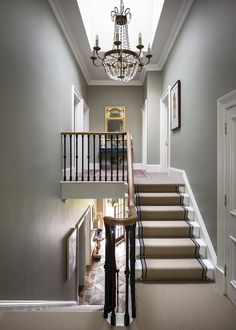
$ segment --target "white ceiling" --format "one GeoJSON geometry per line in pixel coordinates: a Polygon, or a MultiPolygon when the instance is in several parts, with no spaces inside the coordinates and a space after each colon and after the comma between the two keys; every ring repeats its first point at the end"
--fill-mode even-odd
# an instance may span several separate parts
{"type": "MultiPolygon", "coordinates": [[[[116,5],[120,10],[120,0],[104,0],[100,1],[94,0],[77,0],[82,19],[84,24],[91,50],[95,43],[95,38],[98,34],[100,47],[105,51],[113,47],[114,23],[111,19],[111,12],[116,5]]],[[[131,49],[134,49],[138,43],[138,33],[142,32],[142,40],[145,47],[144,49],[147,50],[148,44],[152,44],[156,30],[163,5],[164,0],[147,0],[143,1],[131,0],[124,0],[125,8],[130,8],[132,16],[128,26],[129,32],[129,37],[131,49]]]]}
{"type": "Polygon", "coordinates": [[[132,15],[132,19],[129,25],[130,38],[135,48],[137,41],[137,36],[139,32],[143,32],[143,42],[146,47],[149,42],[152,42],[152,51],[153,57],[150,64],[129,83],[121,83],[111,80],[106,74],[103,67],[98,68],[94,67],[90,58],[91,54],[91,48],[94,43],[94,36],[100,33],[100,44],[105,51],[112,46],[113,26],[110,17],[110,12],[115,6],[119,6],[119,0],[48,0],[53,11],[69,45],[81,69],[86,80],[89,85],[142,85],[145,77],[146,71],[157,71],[162,69],[168,57],[189,12],[194,0],[165,0],[162,9],[161,16],[158,12],[155,7],[159,3],[158,0],[124,0],[125,6],[130,7],[132,15]],[[85,1],[91,6],[90,10],[84,4],[84,9],[87,12],[83,22],[78,3],[82,6],[85,1]],[[84,24],[85,19],[88,23],[84,24]],[[160,16],[159,22],[157,17],[160,16]],[[103,23],[108,25],[102,26],[103,23]],[[88,24],[88,28],[84,26],[88,24]],[[111,33],[110,38],[108,33],[111,33]]]}

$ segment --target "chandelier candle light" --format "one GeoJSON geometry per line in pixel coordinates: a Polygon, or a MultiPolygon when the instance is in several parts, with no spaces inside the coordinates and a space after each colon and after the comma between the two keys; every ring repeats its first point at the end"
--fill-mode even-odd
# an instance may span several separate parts
{"type": "Polygon", "coordinates": [[[150,46],[149,44],[148,51],[145,56],[147,60],[145,64],[143,57],[142,35],[139,32],[138,39],[138,44],[136,47],[139,51],[134,51],[130,50],[129,38],[128,33],[128,24],[131,19],[131,13],[129,8],[124,9],[124,5],[123,0],[120,0],[120,11],[116,6],[111,13],[111,17],[114,22],[114,37],[113,46],[112,50],[108,50],[103,56],[98,52],[102,49],[99,46],[99,39],[96,35],[95,45],[91,58],[95,66],[99,66],[103,65],[104,68],[109,77],[114,80],[123,82],[127,82],[131,80],[135,77],[136,73],[142,71],[143,67],[149,63],[152,57],[150,46]]]}

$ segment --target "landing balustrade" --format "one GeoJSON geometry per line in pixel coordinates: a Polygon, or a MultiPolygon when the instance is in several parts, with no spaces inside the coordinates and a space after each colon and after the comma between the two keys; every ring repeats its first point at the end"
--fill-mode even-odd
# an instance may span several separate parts
{"type": "Polygon", "coordinates": [[[62,163],[63,177],[63,181],[127,181],[127,132],[122,133],[86,132],[62,132],[62,150],[63,158],[62,163]]]}
{"type": "Polygon", "coordinates": [[[116,325],[116,319],[119,296],[119,269],[117,269],[116,255],[115,251],[117,240],[117,234],[121,225],[123,228],[126,252],[125,255],[125,300],[124,325],[129,326],[131,318],[136,318],[135,291],[135,242],[137,214],[134,199],[133,157],[131,133],[129,131],[122,133],[84,132],[77,133],[67,132],[62,132],[62,160],[63,182],[78,182],[91,181],[95,182],[108,181],[122,181],[128,183],[128,195],[125,202],[122,203],[122,208],[118,208],[115,217],[105,216],[104,221],[106,234],[105,263],[104,267],[105,271],[105,291],[104,318],[109,318],[112,325],[116,325]],[[127,207],[126,212],[124,208],[125,204],[127,207]]]}

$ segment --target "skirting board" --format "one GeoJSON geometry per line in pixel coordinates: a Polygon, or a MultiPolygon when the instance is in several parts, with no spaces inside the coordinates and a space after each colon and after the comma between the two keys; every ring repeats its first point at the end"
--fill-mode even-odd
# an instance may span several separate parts
{"type": "Polygon", "coordinates": [[[217,256],[207,230],[204,221],[202,217],[198,206],[192,190],[185,171],[180,169],[170,167],[169,170],[169,174],[179,178],[183,178],[184,181],[193,207],[195,211],[198,221],[200,226],[207,245],[211,256],[212,261],[215,267],[216,267],[217,263],[217,256]]]}
{"type": "Polygon", "coordinates": [[[226,286],[225,288],[226,283],[225,278],[225,274],[224,269],[223,271],[220,267],[216,266],[215,271],[216,287],[216,288],[219,293],[220,294],[224,295],[226,292],[226,286]]]}
{"type": "Polygon", "coordinates": [[[0,300],[0,309],[2,308],[12,310],[12,309],[16,310],[20,310],[24,309],[24,310],[31,307],[39,307],[37,308],[43,307],[41,308],[48,307],[66,307],[79,305],[77,301],[61,301],[33,300],[0,300]]]}

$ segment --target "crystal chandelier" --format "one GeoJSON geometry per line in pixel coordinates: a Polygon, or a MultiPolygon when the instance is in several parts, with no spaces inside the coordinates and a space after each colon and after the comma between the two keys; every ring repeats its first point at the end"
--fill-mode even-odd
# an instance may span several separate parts
{"type": "Polygon", "coordinates": [[[142,44],[142,38],[141,33],[139,33],[138,40],[138,44],[136,47],[139,51],[134,51],[130,50],[129,38],[128,33],[128,24],[131,19],[131,13],[129,8],[124,8],[123,0],[120,0],[120,11],[116,6],[111,13],[111,17],[114,22],[114,35],[113,48],[104,53],[104,55],[99,54],[100,50],[98,36],[96,36],[96,41],[91,58],[95,66],[99,66],[103,65],[106,72],[111,79],[118,81],[127,82],[133,79],[137,72],[141,72],[144,66],[150,62],[152,55],[150,49],[150,44],[148,47],[148,51],[146,55],[146,64],[144,59],[142,50],[144,47],[142,44]]]}

